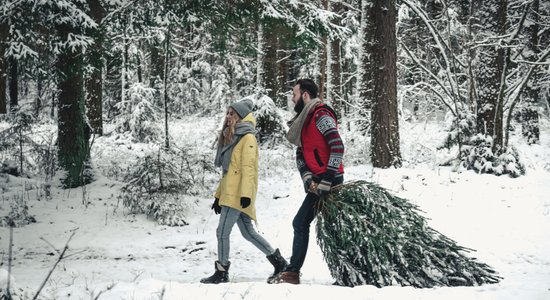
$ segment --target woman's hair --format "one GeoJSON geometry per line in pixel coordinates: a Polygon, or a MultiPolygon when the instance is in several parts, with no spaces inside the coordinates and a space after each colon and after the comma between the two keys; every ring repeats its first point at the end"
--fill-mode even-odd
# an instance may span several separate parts
{"type": "MultiPolygon", "coordinates": [[[[233,120],[231,121],[229,127],[227,124],[227,112],[223,124],[222,129],[219,136],[218,143],[219,146],[230,144],[232,140],[235,132],[235,126],[241,119],[235,111],[232,116],[233,120]]],[[[228,111],[231,109],[232,110],[229,106],[228,111]]]]}

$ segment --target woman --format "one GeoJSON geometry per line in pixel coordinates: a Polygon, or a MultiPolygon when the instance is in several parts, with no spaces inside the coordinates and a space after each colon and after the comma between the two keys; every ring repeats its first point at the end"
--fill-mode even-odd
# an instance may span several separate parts
{"type": "Polygon", "coordinates": [[[218,259],[215,263],[215,272],[212,276],[201,279],[201,283],[209,283],[216,284],[228,281],[228,272],[230,265],[229,256],[230,244],[229,237],[234,224],[237,223],[243,237],[264,253],[269,261],[274,267],[274,272],[268,279],[269,284],[286,266],[287,262],[280,254],[279,249],[274,250],[268,242],[256,232],[251,220],[256,221],[255,202],[258,180],[258,147],[255,135],[255,119],[251,113],[254,104],[251,100],[245,99],[231,105],[228,109],[223,127],[218,140],[218,147],[215,160],[215,166],[223,168],[223,175],[215,194],[215,200],[212,207],[215,213],[220,215],[217,231],[218,249],[218,259]]]}

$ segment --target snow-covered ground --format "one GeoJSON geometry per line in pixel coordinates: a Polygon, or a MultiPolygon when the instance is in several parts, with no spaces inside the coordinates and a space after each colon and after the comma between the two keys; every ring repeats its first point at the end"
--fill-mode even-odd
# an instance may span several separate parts
{"type": "MultiPolygon", "coordinates": [[[[242,238],[236,226],[232,234],[230,283],[215,285],[199,284],[200,278],[211,275],[216,257],[215,231],[218,218],[210,209],[213,184],[203,195],[181,197],[189,206],[186,220],[191,225],[180,227],[162,226],[142,215],[130,215],[117,197],[122,183],[114,180],[113,170],[122,170],[147,150],[147,145],[134,144],[117,136],[99,138],[94,145],[94,165],[101,170],[112,170],[109,174],[98,174],[98,180],[86,187],[86,202],[81,188],[69,190],[52,189],[52,200],[46,200],[39,191],[40,179],[24,179],[12,177],[0,177],[2,196],[0,200],[0,216],[6,215],[10,208],[9,201],[15,195],[24,195],[30,212],[38,222],[13,230],[13,263],[11,274],[19,297],[32,297],[56,262],[58,255],[74,232],[65,258],[57,265],[39,298],[44,299],[357,299],[550,299],[550,133],[548,121],[542,121],[541,145],[528,146],[516,135],[511,141],[517,146],[527,168],[527,175],[514,179],[505,176],[479,175],[469,171],[458,173],[437,164],[452,154],[434,150],[443,137],[439,123],[402,123],[401,139],[405,168],[382,170],[359,164],[346,164],[346,180],[361,179],[377,182],[394,193],[419,205],[434,228],[465,246],[476,250],[470,254],[494,268],[503,279],[499,284],[470,287],[447,287],[424,289],[397,286],[380,288],[366,285],[352,288],[335,286],[312,231],[309,251],[303,268],[301,285],[270,285],[264,282],[272,268],[263,254],[242,238]]],[[[292,230],[291,221],[304,196],[298,174],[295,170],[292,149],[282,146],[274,150],[261,150],[259,194],[257,203],[258,229],[274,247],[279,248],[288,259],[291,253],[292,230]]],[[[220,119],[197,118],[171,123],[174,142],[204,149],[209,152],[220,119]]],[[[5,287],[7,270],[9,230],[4,226],[0,231],[0,252],[2,264],[0,272],[0,289],[5,287]]],[[[360,142],[351,143],[350,135],[345,135],[349,153],[361,153],[360,142]]]]}

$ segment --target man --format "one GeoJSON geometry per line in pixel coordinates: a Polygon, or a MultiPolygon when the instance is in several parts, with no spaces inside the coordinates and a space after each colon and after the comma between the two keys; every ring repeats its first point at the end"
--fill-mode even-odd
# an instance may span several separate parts
{"type": "Polygon", "coordinates": [[[310,223],[314,220],[316,203],[330,192],[332,186],[343,184],[343,175],[344,171],[342,163],[344,147],[337,128],[337,120],[334,111],[328,106],[322,103],[318,96],[318,87],[311,79],[299,79],[293,88],[293,101],[297,115],[290,122],[287,138],[291,143],[297,146],[296,157],[296,163],[302,179],[306,196],[293,221],[294,234],[292,252],[290,263],[276,279],[277,283],[285,283],[300,284],[300,271],[306,256],[309,240],[310,223]]]}

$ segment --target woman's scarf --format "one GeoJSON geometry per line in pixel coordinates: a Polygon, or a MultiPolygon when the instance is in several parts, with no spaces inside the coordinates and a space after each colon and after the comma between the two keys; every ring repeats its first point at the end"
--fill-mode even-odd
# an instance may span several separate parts
{"type": "Polygon", "coordinates": [[[289,142],[299,147],[303,146],[301,145],[301,134],[303,126],[309,114],[317,105],[321,103],[321,100],[317,98],[313,99],[307,104],[305,106],[301,113],[294,118],[291,122],[289,130],[286,137],[289,142]]]}
{"type": "Polygon", "coordinates": [[[223,174],[225,175],[228,170],[231,158],[232,153],[235,146],[245,134],[251,133],[254,134],[256,132],[253,124],[249,122],[240,122],[235,125],[235,132],[231,142],[227,145],[223,145],[219,143],[216,154],[215,159],[215,167],[223,167],[223,174]]]}

